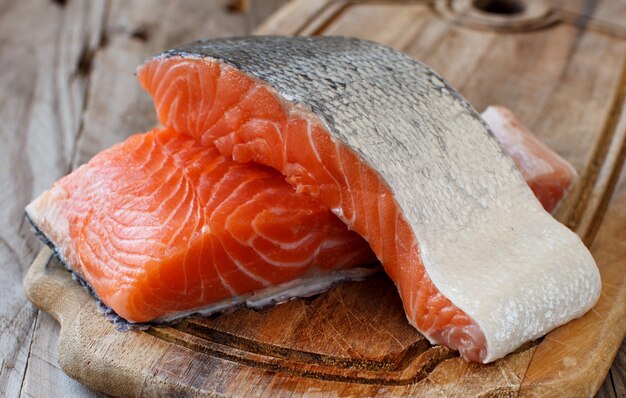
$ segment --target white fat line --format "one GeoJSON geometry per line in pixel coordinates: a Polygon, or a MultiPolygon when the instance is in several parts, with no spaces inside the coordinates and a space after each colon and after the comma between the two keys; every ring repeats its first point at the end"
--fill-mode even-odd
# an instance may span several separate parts
{"type": "MultiPolygon", "coordinates": [[[[401,248],[405,250],[406,251],[410,251],[410,248],[407,248],[404,244],[402,239],[397,239],[395,240],[396,244],[396,251],[400,251],[399,248],[401,248]]],[[[396,217],[395,215],[396,221],[396,227],[399,223],[398,220],[403,217],[397,207],[396,210],[396,217]]]]}
{"type": "MultiPolygon", "coordinates": [[[[335,177],[328,169],[323,161],[321,156],[313,140],[312,135],[312,129],[313,123],[307,119],[307,134],[309,143],[312,150],[319,162],[322,167],[325,171],[332,179],[335,183],[337,187],[341,187],[341,185],[335,177]]],[[[341,189],[339,189],[340,201],[341,199],[341,189]]],[[[331,142],[335,143],[330,136],[331,142]]],[[[320,185],[318,182],[318,186],[320,185]]]]}
{"type": "Polygon", "coordinates": [[[222,245],[223,249],[229,257],[230,259],[237,267],[243,274],[265,286],[270,286],[271,284],[270,282],[260,276],[256,275],[250,271],[230,253],[228,249],[222,245]]]}
{"type": "MultiPolygon", "coordinates": [[[[279,137],[281,143],[282,159],[282,164],[279,166],[282,167],[278,171],[286,177],[285,174],[287,167],[288,162],[287,151],[286,130],[291,120],[291,116],[285,112],[286,120],[283,131],[278,124],[279,123],[275,123],[275,128],[279,137]]],[[[281,108],[285,109],[282,103],[279,98],[278,98],[281,103],[281,108]]]]}
{"type": "MultiPolygon", "coordinates": [[[[274,245],[279,247],[285,250],[292,250],[298,248],[313,236],[316,233],[310,233],[296,241],[290,242],[283,242],[271,239],[263,234],[258,228],[256,224],[256,217],[251,224],[252,229],[256,234],[257,236],[270,242],[274,245]]],[[[277,215],[279,214],[273,213],[277,215]]]]}
{"type": "MultiPolygon", "coordinates": [[[[131,267],[118,261],[111,255],[109,250],[101,239],[90,240],[86,238],[83,242],[85,250],[89,251],[92,255],[90,259],[99,269],[113,272],[112,265],[119,265],[119,267],[125,270],[119,277],[123,277],[125,271],[132,275],[140,273],[136,267],[131,267]],[[100,249],[97,253],[93,246],[94,243],[100,249]],[[108,263],[104,262],[102,257],[108,258],[108,263]]],[[[78,262],[82,265],[81,268],[84,273],[92,280],[98,280],[88,271],[89,270],[79,251],[77,255],[78,262]]],[[[144,257],[143,261],[145,261],[144,257]]]]}
{"type": "MultiPolygon", "coordinates": [[[[238,131],[245,127],[248,127],[251,123],[258,122],[266,123],[274,128],[272,133],[279,142],[282,142],[281,151],[283,154],[282,164],[280,166],[280,170],[273,166],[268,165],[264,165],[267,166],[282,173],[284,166],[287,162],[287,151],[285,143],[285,139],[281,131],[280,125],[276,122],[271,119],[264,119],[257,117],[251,117],[253,118],[246,119],[244,123],[241,124],[241,128],[238,131]]],[[[267,142],[266,133],[262,136],[257,136],[252,140],[245,140],[246,143],[250,142],[259,141],[264,142],[269,148],[273,147],[267,142]]],[[[287,124],[285,124],[286,129],[287,124]]],[[[286,122],[289,123],[289,120],[286,122]]]]}
{"type": "MultiPolygon", "coordinates": [[[[182,275],[184,282],[184,292],[187,293],[188,291],[187,265],[187,261],[190,251],[189,249],[190,245],[190,241],[187,241],[186,250],[184,250],[184,255],[182,261],[182,275]]],[[[171,236],[176,237],[184,227],[185,223],[181,223],[181,226],[177,232],[171,236]]],[[[197,220],[194,229],[198,228],[198,222],[197,220]]],[[[201,279],[202,284],[201,287],[204,292],[203,285],[203,280],[201,279]]],[[[170,246],[173,238],[168,242],[170,246]]],[[[193,206],[187,206],[191,209],[193,206]]],[[[190,218],[186,218],[187,221],[190,218]]],[[[201,241],[202,243],[202,238],[201,241]]]]}
{"type": "MultiPolygon", "coordinates": [[[[157,62],[157,67],[152,76],[152,81],[150,82],[153,87],[151,88],[155,89],[154,84],[156,83],[160,86],[164,84],[163,76],[160,76],[164,73],[163,68],[164,70],[166,62],[159,62],[158,64],[157,62]]],[[[167,71],[166,69],[165,73],[171,69],[168,64],[167,71]]],[[[157,90],[160,87],[156,87],[157,90]]]]}
{"type": "Polygon", "coordinates": [[[178,78],[171,82],[171,84],[164,88],[163,87],[165,86],[161,85],[158,90],[161,91],[162,87],[165,92],[158,92],[153,96],[153,100],[159,117],[160,122],[162,118],[165,126],[171,125],[173,109],[178,99],[177,95],[177,91],[173,89],[176,83],[181,78],[178,78]],[[163,105],[168,102],[167,108],[163,105]]]}
{"type": "MultiPolygon", "coordinates": [[[[182,181],[175,187],[177,188],[171,190],[167,197],[160,202],[158,207],[155,209],[145,213],[153,214],[157,214],[161,213],[168,202],[173,200],[179,196],[178,194],[181,192],[180,187],[183,183],[182,181]]],[[[168,225],[178,210],[182,207],[184,203],[183,199],[187,198],[189,191],[188,184],[186,183],[183,185],[185,186],[183,196],[177,202],[176,206],[169,214],[167,219],[160,224],[164,226],[168,225]]],[[[179,180],[183,180],[182,176],[177,176],[175,174],[171,174],[159,187],[155,191],[161,190],[160,189],[167,186],[171,186],[173,180],[176,176],[179,180]]]]}
{"type": "Polygon", "coordinates": [[[171,101],[168,109],[167,120],[166,125],[171,125],[175,131],[181,131],[181,126],[178,125],[178,119],[175,115],[181,112],[179,112],[178,108],[181,102],[181,97],[177,95],[177,92],[175,92],[174,97],[171,101]]]}
{"type": "MultiPolygon", "coordinates": [[[[136,167],[139,169],[144,169],[146,165],[150,163],[152,161],[154,152],[155,152],[156,147],[154,139],[152,139],[150,143],[150,147],[148,150],[147,156],[145,157],[144,158],[144,162],[143,162],[136,167]]],[[[144,149],[144,144],[146,141],[147,134],[143,134],[145,135],[142,135],[141,143],[138,147],[134,152],[136,153],[144,149]]]]}
{"type": "MultiPolygon", "coordinates": [[[[127,239],[118,237],[113,231],[115,230],[115,225],[109,225],[112,223],[101,222],[103,223],[91,223],[87,226],[87,230],[92,232],[100,241],[104,242],[105,240],[110,245],[111,253],[118,251],[132,257],[136,257],[145,260],[146,258],[151,260],[158,261],[158,258],[145,254],[145,250],[137,251],[132,251],[123,245],[130,241],[127,239]],[[103,234],[98,234],[99,231],[103,234]]],[[[163,244],[152,239],[144,238],[146,239],[137,239],[134,241],[140,241],[147,244],[156,243],[163,247],[163,244]]]]}
{"type": "MultiPolygon", "coordinates": [[[[247,97],[254,88],[253,86],[246,91],[240,95],[238,99],[227,108],[222,111],[220,118],[216,119],[214,123],[206,128],[205,132],[209,130],[214,126],[224,119],[225,115],[233,109],[239,106],[243,99],[247,98],[247,97]]],[[[217,111],[215,106],[213,106],[206,119],[210,119],[217,111]]],[[[242,125],[248,120],[244,120],[242,125]]],[[[198,137],[201,141],[202,141],[202,137],[198,137]]],[[[225,136],[223,135],[217,138],[225,136]]],[[[203,134],[204,137],[204,131],[203,134]]]]}
{"type": "MultiPolygon", "coordinates": [[[[343,160],[340,155],[339,144],[333,140],[336,155],[347,186],[347,190],[345,190],[348,194],[350,200],[352,204],[352,215],[350,219],[346,219],[342,207],[341,215],[340,219],[344,221],[349,228],[351,229],[354,224],[356,215],[356,205],[354,197],[355,195],[352,194],[352,188],[351,184],[344,167],[343,160]]],[[[343,196],[344,190],[342,186],[340,192],[342,201],[343,203],[343,196]]],[[[338,216],[340,214],[334,213],[338,216]]]]}
{"type": "MultiPolygon", "coordinates": [[[[212,219],[213,215],[222,207],[227,204],[231,197],[246,188],[247,185],[260,179],[261,177],[254,175],[252,177],[248,177],[246,180],[241,183],[223,199],[221,203],[213,209],[209,215],[209,218],[212,219]]],[[[228,174],[232,173],[229,169],[228,174]]]]}
{"type": "MultiPolygon", "coordinates": [[[[220,281],[226,288],[232,296],[236,296],[238,295],[237,291],[233,288],[231,286],[226,280],[223,276],[218,265],[218,263],[215,258],[215,240],[211,239],[210,241],[211,247],[211,257],[213,266],[220,281]]],[[[218,243],[221,245],[221,242],[218,243]]]]}
{"type": "MultiPolygon", "coordinates": [[[[191,83],[187,74],[187,76],[184,80],[187,93],[186,100],[186,112],[178,112],[178,108],[177,111],[177,115],[180,115],[182,113],[186,115],[184,119],[186,126],[186,130],[183,130],[192,135],[192,131],[190,123],[192,118],[191,117],[192,111],[191,113],[192,106],[193,108],[191,89],[191,83]]],[[[197,112],[195,113],[195,120],[198,117],[197,112]]],[[[175,118],[177,121],[181,119],[180,117],[175,118]]],[[[197,71],[195,64],[193,70],[197,71]]],[[[177,108],[180,103],[180,102],[180,100],[177,104],[177,108]]],[[[199,84],[194,87],[201,86],[201,84],[199,84]]],[[[196,104],[196,110],[197,108],[199,104],[196,104]]],[[[183,131],[181,128],[177,131],[183,131]]]]}
{"type": "MultiPolygon", "coordinates": [[[[212,188],[208,195],[209,199],[207,204],[204,207],[204,209],[210,209],[213,204],[213,202],[217,201],[215,193],[220,191],[225,182],[228,178],[233,173],[233,165],[227,165],[228,169],[222,174],[217,182],[211,184],[212,188]]],[[[208,216],[209,220],[213,213],[213,210],[208,216]]]]}
{"type": "Polygon", "coordinates": [[[279,261],[274,260],[270,258],[254,246],[250,247],[265,261],[270,265],[275,267],[282,268],[301,268],[305,267],[310,264],[315,257],[319,254],[321,244],[316,247],[316,248],[308,258],[300,262],[295,262],[287,263],[279,261]]]}
{"type": "Polygon", "coordinates": [[[339,246],[347,241],[343,240],[337,239],[332,239],[334,240],[325,240],[323,244],[322,243],[322,248],[327,249],[333,248],[339,246]]]}
{"type": "Polygon", "coordinates": [[[196,109],[195,116],[193,122],[194,126],[193,127],[189,124],[192,122],[188,113],[187,118],[187,123],[188,133],[195,132],[196,134],[199,133],[200,114],[200,110],[204,111],[204,107],[205,95],[204,86],[201,82],[202,80],[200,75],[200,71],[196,64],[195,66],[194,64],[193,73],[195,80],[192,84],[200,90],[200,100],[198,104],[194,108],[196,109]]]}
{"type": "MultiPolygon", "coordinates": [[[[223,276],[218,265],[219,263],[215,257],[215,239],[210,239],[209,241],[210,245],[210,249],[211,263],[210,263],[213,267],[217,275],[219,280],[232,296],[237,296],[237,290],[233,289],[223,276]]],[[[203,248],[205,242],[203,239],[203,248]]],[[[221,245],[221,241],[219,244],[221,245]]]]}
{"type": "MultiPolygon", "coordinates": [[[[114,258],[111,253],[120,252],[127,256],[136,258],[145,262],[146,260],[159,261],[159,258],[149,255],[144,252],[133,252],[122,246],[112,240],[108,229],[102,225],[95,223],[90,223],[85,226],[87,232],[90,232],[92,236],[97,237],[96,241],[99,242],[101,247],[109,258],[109,260],[113,263],[119,264],[125,268],[135,271],[137,271],[135,267],[130,267],[114,258]],[[104,245],[108,242],[108,246],[104,245]]],[[[86,242],[89,246],[89,240],[87,238],[82,242],[86,242]]]]}
{"type": "Polygon", "coordinates": [[[236,296],[238,294],[237,293],[228,283],[224,278],[218,268],[216,267],[217,274],[220,281],[226,288],[232,296],[236,296]]]}
{"type": "Polygon", "coordinates": [[[310,233],[296,241],[290,242],[283,242],[268,238],[260,232],[256,226],[256,223],[253,219],[252,225],[252,229],[257,235],[259,237],[266,240],[276,246],[282,249],[287,250],[292,250],[298,248],[313,236],[316,234],[314,233],[310,233]]]}
{"type": "MultiPolygon", "coordinates": [[[[180,222],[178,227],[174,233],[171,236],[167,243],[168,246],[171,246],[176,239],[180,233],[186,226],[190,219],[193,211],[194,203],[196,208],[197,213],[199,205],[195,200],[195,192],[190,188],[190,184],[186,178],[182,178],[184,182],[185,188],[185,192],[178,205],[163,224],[164,226],[168,225],[175,215],[181,208],[183,204],[189,202],[189,204],[185,206],[187,208],[185,213],[184,222],[180,222]]],[[[196,220],[196,227],[198,226],[198,222],[196,220]]]]}
{"type": "MultiPolygon", "coordinates": [[[[130,231],[137,230],[139,231],[155,229],[161,229],[163,225],[137,225],[136,223],[128,224],[118,219],[117,217],[124,217],[126,213],[139,214],[146,214],[150,212],[134,212],[129,209],[121,208],[117,208],[109,218],[114,221],[118,225],[123,226],[125,231],[130,231]]],[[[120,238],[132,240],[137,238],[127,238],[120,235],[120,238]]]]}
{"type": "MultiPolygon", "coordinates": [[[[104,227],[109,234],[119,242],[146,242],[151,245],[156,245],[160,247],[164,250],[170,248],[162,242],[153,238],[147,237],[136,237],[134,238],[122,236],[119,235],[116,228],[112,225],[111,228],[104,227]]],[[[163,226],[134,226],[133,228],[142,229],[148,229],[146,228],[154,229],[157,227],[160,229],[163,226]]],[[[110,217],[108,219],[112,221],[111,224],[122,225],[124,231],[128,231],[129,227],[123,226],[123,224],[119,224],[114,218],[110,217]]]]}
{"type": "MultiPolygon", "coordinates": [[[[244,203],[238,205],[236,210],[228,215],[224,223],[224,229],[228,231],[231,237],[236,241],[243,245],[250,246],[251,248],[254,238],[246,240],[239,239],[239,237],[233,234],[228,227],[233,217],[239,217],[237,211],[250,203],[255,201],[258,197],[267,194],[268,191],[274,191],[272,190],[264,190],[255,192],[253,196],[248,198],[244,203]]],[[[258,236],[258,232],[253,228],[254,219],[251,222],[251,228],[258,236]]],[[[258,216],[257,212],[254,217],[258,216]]]]}
{"type": "MultiPolygon", "coordinates": [[[[145,189],[142,185],[138,185],[134,187],[135,189],[122,194],[126,196],[131,196],[136,199],[148,198],[153,196],[153,192],[147,192],[145,190],[145,189]],[[134,194],[130,195],[130,192],[137,192],[135,191],[146,192],[146,193],[142,195],[134,194]]],[[[168,159],[168,157],[163,154],[162,159],[158,165],[150,165],[151,173],[145,176],[142,176],[142,181],[147,181],[152,180],[157,173],[164,167],[168,159]]]]}
{"type": "Polygon", "coordinates": [[[187,65],[184,63],[174,63],[169,65],[164,75],[160,77],[159,81],[158,86],[154,92],[153,98],[156,100],[158,98],[160,103],[162,98],[164,89],[168,91],[166,92],[170,92],[172,87],[174,87],[177,80],[184,78],[184,76],[174,79],[174,81],[169,81],[169,76],[174,73],[175,69],[186,68],[187,65]],[[168,84],[164,84],[167,80],[168,84]]]}

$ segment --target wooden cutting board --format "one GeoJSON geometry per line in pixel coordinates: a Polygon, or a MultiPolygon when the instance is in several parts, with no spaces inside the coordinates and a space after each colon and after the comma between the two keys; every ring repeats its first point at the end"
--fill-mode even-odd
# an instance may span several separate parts
{"type": "Polygon", "coordinates": [[[43,249],[31,267],[24,284],[29,299],[60,322],[59,363],[66,373],[91,387],[113,395],[322,396],[432,395],[437,396],[588,396],[597,391],[626,332],[626,173],[620,173],[626,152],[626,3],[622,1],[569,1],[558,9],[537,1],[520,0],[505,4],[501,1],[367,2],[296,0],[279,10],[258,32],[266,34],[326,34],[355,36],[381,42],[402,50],[436,68],[479,110],[492,103],[510,107],[541,139],[573,163],[581,176],[556,216],[579,234],[590,247],[601,271],[604,291],[593,311],[491,365],[467,364],[445,347],[431,345],[407,323],[393,284],[382,274],[361,282],[346,283],[314,298],[298,300],[263,311],[245,309],[203,320],[188,320],[175,326],[120,333],[99,313],[93,300],[53,258],[49,249],[43,249]],[[477,3],[489,13],[474,8],[477,3]]]}

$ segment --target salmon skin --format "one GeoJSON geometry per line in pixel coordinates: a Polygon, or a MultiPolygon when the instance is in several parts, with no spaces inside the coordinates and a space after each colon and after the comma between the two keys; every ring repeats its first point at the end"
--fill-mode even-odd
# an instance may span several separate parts
{"type": "Polygon", "coordinates": [[[161,124],[191,136],[205,145],[215,145],[221,154],[242,163],[253,162],[277,169],[297,191],[317,198],[352,230],[364,237],[399,290],[409,322],[432,342],[455,348],[468,360],[486,363],[498,359],[520,346],[589,311],[601,293],[598,269],[588,250],[574,233],[553,219],[543,208],[479,115],[444,79],[427,66],[395,50],[376,43],[345,37],[253,37],[202,41],[157,55],[138,69],[139,82],[153,97],[161,124]]]}
{"type": "Polygon", "coordinates": [[[136,136],[104,152],[56,184],[27,207],[27,216],[50,241],[63,261],[91,286],[104,303],[130,322],[164,322],[197,312],[218,311],[243,303],[264,304],[325,289],[335,281],[358,276],[353,267],[373,261],[371,249],[398,288],[409,321],[432,342],[457,349],[467,360],[489,362],[587,311],[598,298],[600,282],[595,263],[578,237],[547,214],[477,113],[434,70],[381,44],[343,37],[307,38],[255,37],[205,41],[163,53],[147,61],[137,72],[140,83],[153,97],[162,128],[136,136]],[[213,180],[218,167],[245,171],[224,187],[213,180]],[[250,208],[245,204],[269,186],[276,188],[278,193],[250,208]],[[307,227],[317,236],[307,246],[296,227],[307,227]],[[258,244],[257,237],[269,237],[278,245],[258,244]]]}

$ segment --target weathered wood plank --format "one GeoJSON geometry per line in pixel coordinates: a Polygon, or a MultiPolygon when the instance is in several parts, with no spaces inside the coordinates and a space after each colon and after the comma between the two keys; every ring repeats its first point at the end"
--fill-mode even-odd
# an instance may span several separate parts
{"type": "Polygon", "coordinates": [[[607,377],[596,395],[596,398],[619,398],[626,397],[626,340],[624,340],[620,349],[618,352],[607,377]]]}
{"type": "Polygon", "coordinates": [[[610,372],[610,376],[612,383],[614,389],[617,397],[626,397],[626,339],[622,345],[620,350],[617,354],[616,358],[611,368],[610,372]]]}
{"type": "MultiPolygon", "coordinates": [[[[3,94],[0,99],[0,133],[3,143],[0,147],[0,200],[3,205],[0,209],[0,340],[0,396],[18,396],[28,384],[25,375],[34,359],[31,354],[31,347],[53,350],[46,341],[38,341],[32,335],[46,326],[36,322],[38,312],[24,297],[21,283],[25,270],[40,247],[23,218],[23,208],[35,195],[68,171],[83,110],[87,77],[82,65],[88,54],[98,46],[103,11],[103,1],[75,2],[64,5],[52,1],[21,0],[3,2],[0,15],[0,90],[3,94]]],[[[70,390],[80,384],[68,378],[56,367],[46,370],[49,380],[61,376],[56,384],[59,390],[70,390]]]]}
{"type": "Polygon", "coordinates": [[[57,179],[101,149],[135,132],[148,128],[155,121],[149,98],[142,96],[132,72],[144,58],[164,48],[206,36],[247,34],[265,16],[287,0],[276,0],[268,4],[251,3],[254,15],[228,13],[225,2],[188,2],[174,5],[170,2],[132,1],[20,1],[4,1],[0,9],[0,77],[0,115],[3,121],[0,134],[5,144],[0,147],[0,182],[3,207],[0,211],[0,288],[0,396],[60,396],[65,394],[90,396],[95,394],[62,373],[56,359],[56,341],[60,327],[45,314],[39,314],[23,295],[21,284],[25,270],[41,246],[23,220],[23,209],[28,202],[57,179]],[[136,99],[146,110],[137,112],[136,99]]]}
{"type": "Polygon", "coordinates": [[[30,348],[30,356],[22,390],[20,396],[27,397],[56,397],[67,396],[102,397],[105,396],[92,390],[80,383],[68,378],[61,370],[58,360],[57,345],[59,326],[57,322],[44,312],[38,312],[37,320],[32,344],[30,348]]]}
{"type": "Polygon", "coordinates": [[[156,124],[156,117],[150,97],[142,90],[137,82],[133,72],[146,58],[166,48],[198,39],[227,35],[244,35],[247,28],[244,14],[227,12],[228,1],[214,1],[208,2],[199,0],[176,3],[165,1],[137,0],[132,2],[116,1],[112,2],[104,34],[107,44],[94,55],[92,71],[90,75],[88,105],[84,114],[82,134],[77,142],[77,148],[74,166],[84,163],[96,153],[124,139],[134,133],[146,131],[156,124]]]}

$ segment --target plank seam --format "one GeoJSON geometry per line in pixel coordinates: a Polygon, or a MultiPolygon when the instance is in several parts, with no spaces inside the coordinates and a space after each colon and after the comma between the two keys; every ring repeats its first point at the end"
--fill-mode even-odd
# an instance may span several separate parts
{"type": "Polygon", "coordinates": [[[20,384],[20,387],[18,396],[22,396],[24,385],[26,380],[26,376],[28,373],[28,369],[30,364],[30,360],[32,355],[32,346],[34,341],[35,335],[39,321],[39,318],[41,314],[41,311],[37,309],[37,314],[35,320],[33,324],[32,331],[30,334],[30,342],[28,346],[28,354],[27,358],[26,363],[20,384]]]}
{"type": "Polygon", "coordinates": [[[313,15],[297,30],[296,29],[295,35],[300,35],[313,23],[319,20],[322,15],[327,12],[329,8],[336,7],[337,9],[331,16],[325,19],[321,26],[315,29],[314,32],[310,33],[311,36],[319,35],[325,28],[329,26],[331,22],[335,21],[338,16],[351,4],[347,1],[343,1],[339,4],[332,2],[326,4],[313,15]]]}
{"type": "Polygon", "coordinates": [[[620,39],[626,38],[626,29],[619,25],[609,22],[597,19],[592,15],[587,15],[560,9],[561,21],[569,25],[603,34],[620,39]]]}
{"type": "Polygon", "coordinates": [[[311,32],[309,34],[313,36],[317,36],[321,34],[330,26],[354,3],[347,1],[340,3],[330,3],[316,15],[316,18],[311,20],[306,26],[299,30],[299,34],[306,30],[306,28],[310,26],[312,22],[318,19],[325,12],[332,7],[336,8],[330,16],[324,19],[322,23],[318,26],[311,32]]]}

